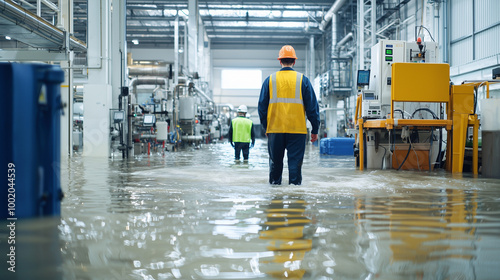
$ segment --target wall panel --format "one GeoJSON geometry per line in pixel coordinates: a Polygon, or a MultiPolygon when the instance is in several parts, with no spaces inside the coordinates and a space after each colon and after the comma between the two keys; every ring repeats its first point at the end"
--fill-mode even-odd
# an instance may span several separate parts
{"type": "Polygon", "coordinates": [[[450,1],[451,9],[451,26],[450,24],[451,32],[451,41],[461,38],[465,36],[471,35],[473,31],[472,8],[472,0],[456,0],[450,1]]]}
{"type": "Polygon", "coordinates": [[[475,59],[477,60],[495,55],[500,53],[500,24],[497,27],[491,28],[479,33],[475,37],[475,59]]]}
{"type": "Polygon", "coordinates": [[[472,37],[471,36],[470,38],[457,42],[451,45],[451,51],[450,49],[451,59],[451,64],[452,66],[456,66],[471,62],[473,59],[472,50],[473,44],[472,37]]]}

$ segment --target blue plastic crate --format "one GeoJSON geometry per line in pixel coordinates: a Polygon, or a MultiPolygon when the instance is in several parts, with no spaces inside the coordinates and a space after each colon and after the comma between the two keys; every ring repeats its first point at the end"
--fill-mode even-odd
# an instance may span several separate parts
{"type": "Polygon", "coordinates": [[[354,138],[346,138],[339,137],[335,138],[327,138],[321,139],[320,148],[320,154],[337,155],[353,155],[354,153],[353,145],[354,143],[354,138]]]}

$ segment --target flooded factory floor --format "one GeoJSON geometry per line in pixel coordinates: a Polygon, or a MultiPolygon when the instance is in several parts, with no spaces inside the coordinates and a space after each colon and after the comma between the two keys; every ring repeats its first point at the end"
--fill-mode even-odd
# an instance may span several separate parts
{"type": "Polygon", "coordinates": [[[284,186],[268,185],[268,158],[266,141],[258,140],[247,162],[234,161],[234,151],[229,144],[212,144],[186,148],[182,151],[140,157],[128,162],[121,159],[99,159],[76,156],[61,165],[61,178],[64,194],[60,218],[36,220],[18,226],[17,243],[20,247],[17,254],[29,253],[36,261],[18,262],[17,279],[305,279],[498,279],[500,272],[500,180],[455,176],[443,171],[430,172],[383,170],[356,170],[353,157],[320,156],[318,147],[308,145],[303,166],[303,185],[289,186],[285,163],[284,186]]]}

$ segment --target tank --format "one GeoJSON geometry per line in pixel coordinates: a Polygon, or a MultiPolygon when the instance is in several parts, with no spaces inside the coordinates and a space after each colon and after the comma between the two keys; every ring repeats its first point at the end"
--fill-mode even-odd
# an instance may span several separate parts
{"type": "Polygon", "coordinates": [[[168,140],[168,123],[166,122],[160,121],[156,123],[157,133],[156,139],[159,141],[168,140]]]}
{"type": "Polygon", "coordinates": [[[481,102],[481,116],[482,138],[482,175],[485,177],[496,178],[500,178],[500,156],[500,99],[483,99],[481,102]]]}
{"type": "Polygon", "coordinates": [[[194,97],[179,97],[179,119],[182,120],[190,120],[195,118],[195,114],[196,98],[194,97]]]}

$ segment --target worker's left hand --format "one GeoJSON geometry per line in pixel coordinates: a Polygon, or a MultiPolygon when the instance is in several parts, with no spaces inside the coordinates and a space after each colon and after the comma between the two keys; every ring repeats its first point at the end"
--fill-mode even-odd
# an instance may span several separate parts
{"type": "Polygon", "coordinates": [[[317,141],[318,137],[318,135],[316,134],[311,134],[311,140],[309,141],[313,142],[317,141]]]}

